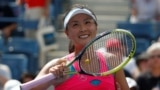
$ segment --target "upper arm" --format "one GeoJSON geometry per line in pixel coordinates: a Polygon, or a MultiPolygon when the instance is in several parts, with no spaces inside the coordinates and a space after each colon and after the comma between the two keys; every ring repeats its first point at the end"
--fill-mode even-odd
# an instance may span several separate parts
{"type": "MultiPolygon", "coordinates": [[[[118,71],[114,75],[115,76],[115,82],[118,82],[119,85],[120,85],[121,90],[129,90],[129,87],[127,83],[126,78],[123,69],[121,69],[118,71]]],[[[119,65],[120,63],[122,63],[122,58],[120,58],[117,56],[111,53],[108,53],[108,56],[107,59],[110,59],[110,63],[109,64],[110,64],[110,66],[112,66],[112,68],[115,68],[116,66],[119,65]],[[113,63],[113,62],[116,62],[116,63],[113,63]],[[116,60],[116,61],[113,61],[116,60]],[[111,64],[110,63],[111,63],[111,64]]],[[[108,63],[108,62],[107,62],[108,63]]]]}
{"type": "MultiPolygon", "coordinates": [[[[123,69],[121,69],[114,74],[115,78],[115,82],[119,82],[118,83],[120,86],[121,90],[129,90],[129,87],[127,83],[125,75],[123,69]]],[[[117,67],[121,62],[122,64],[123,58],[118,56],[115,54],[107,52],[105,56],[106,56],[107,62],[110,66],[111,68],[112,66],[112,69],[116,67],[117,67]]]]}

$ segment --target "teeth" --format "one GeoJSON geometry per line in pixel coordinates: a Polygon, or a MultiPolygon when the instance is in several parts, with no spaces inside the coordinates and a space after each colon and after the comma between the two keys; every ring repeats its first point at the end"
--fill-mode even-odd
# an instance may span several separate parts
{"type": "Polygon", "coordinates": [[[79,37],[83,39],[88,37],[90,35],[83,35],[79,37]]]}

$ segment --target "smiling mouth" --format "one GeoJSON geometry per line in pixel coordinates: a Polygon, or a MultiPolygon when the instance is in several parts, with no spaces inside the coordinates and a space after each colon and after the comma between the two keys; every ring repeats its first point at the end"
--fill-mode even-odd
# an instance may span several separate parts
{"type": "Polygon", "coordinates": [[[80,35],[79,38],[81,39],[85,39],[89,37],[89,35],[87,34],[85,35],[80,35]]]}

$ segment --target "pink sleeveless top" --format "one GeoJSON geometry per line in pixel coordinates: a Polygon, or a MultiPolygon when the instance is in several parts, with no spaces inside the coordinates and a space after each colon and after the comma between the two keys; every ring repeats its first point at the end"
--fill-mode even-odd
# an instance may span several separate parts
{"type": "MultiPolygon", "coordinates": [[[[92,76],[81,74],[75,74],[73,75],[67,80],[59,85],[58,84],[55,88],[55,90],[115,90],[115,86],[114,77],[113,75],[103,76],[92,76]]],[[[78,71],[80,70],[78,64],[78,62],[75,62],[72,67],[73,70],[73,68],[78,71]]],[[[74,53],[70,53],[72,54],[67,55],[67,59],[71,60],[74,56],[74,53]]],[[[101,55],[99,55],[99,59],[104,60],[104,57],[101,55]]],[[[107,66],[106,68],[105,66],[105,71],[106,69],[108,70],[107,66]]]]}

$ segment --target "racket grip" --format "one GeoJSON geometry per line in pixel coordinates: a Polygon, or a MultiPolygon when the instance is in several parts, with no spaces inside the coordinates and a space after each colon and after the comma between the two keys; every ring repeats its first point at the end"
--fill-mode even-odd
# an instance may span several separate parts
{"type": "Polygon", "coordinates": [[[32,88],[44,83],[56,78],[55,75],[54,76],[51,72],[50,74],[45,75],[37,79],[35,79],[26,83],[20,85],[21,90],[30,90],[32,88]]]}

